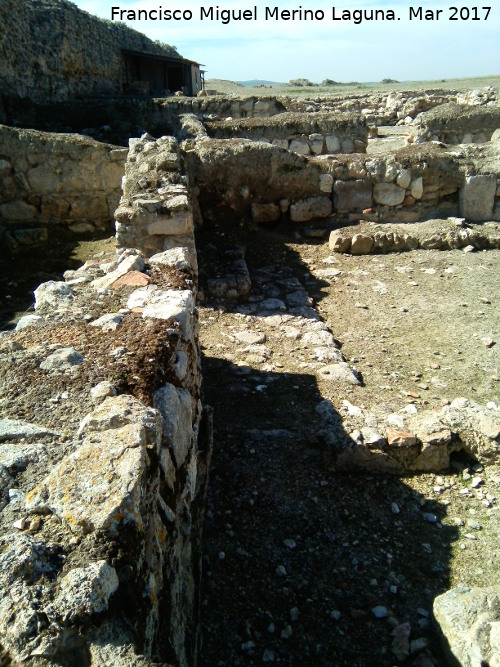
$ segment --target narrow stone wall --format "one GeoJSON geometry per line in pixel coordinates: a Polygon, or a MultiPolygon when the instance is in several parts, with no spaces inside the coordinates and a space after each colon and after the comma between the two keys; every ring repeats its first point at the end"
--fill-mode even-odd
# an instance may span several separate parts
{"type": "Polygon", "coordinates": [[[62,225],[76,233],[94,232],[100,229],[110,228],[120,196],[126,150],[119,147],[100,143],[92,139],[76,135],[47,133],[0,126],[0,189],[2,193],[0,208],[0,224],[3,228],[4,240],[12,250],[46,241],[50,230],[54,225],[62,225]]]}
{"type": "Polygon", "coordinates": [[[255,118],[205,123],[209,136],[216,138],[243,138],[269,142],[275,145],[303,155],[315,155],[339,153],[361,153],[366,151],[368,132],[365,117],[359,114],[337,113],[281,113],[264,120],[255,118]]]}
{"type": "Polygon", "coordinates": [[[168,190],[183,185],[175,139],[165,138],[155,141],[147,136],[132,142],[121,207],[149,213],[155,198],[165,202],[165,211],[152,222],[136,216],[138,235],[119,233],[120,242],[136,241],[147,253],[135,248],[121,249],[112,260],[89,261],[77,271],[67,271],[64,281],[43,283],[35,292],[34,313],[20,319],[14,332],[3,332],[0,337],[0,361],[4,380],[0,395],[9,402],[0,424],[0,476],[3,508],[0,523],[0,655],[10,664],[69,664],[144,667],[157,663],[188,667],[196,664],[202,518],[211,450],[211,414],[202,404],[198,327],[195,300],[197,276],[191,227],[183,227],[179,236],[179,210],[190,220],[190,208],[185,195],[168,190]],[[153,248],[148,242],[162,237],[168,241],[153,248]]]}

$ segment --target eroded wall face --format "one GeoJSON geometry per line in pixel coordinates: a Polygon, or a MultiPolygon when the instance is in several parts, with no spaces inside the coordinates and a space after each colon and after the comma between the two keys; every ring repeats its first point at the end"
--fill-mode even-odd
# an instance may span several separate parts
{"type": "Polygon", "coordinates": [[[80,135],[54,134],[0,126],[0,189],[2,193],[0,207],[0,224],[3,228],[3,242],[13,251],[35,245],[46,240],[54,226],[62,226],[76,233],[90,233],[105,229],[112,229],[113,214],[119,202],[126,150],[119,147],[101,143],[80,135]]]}

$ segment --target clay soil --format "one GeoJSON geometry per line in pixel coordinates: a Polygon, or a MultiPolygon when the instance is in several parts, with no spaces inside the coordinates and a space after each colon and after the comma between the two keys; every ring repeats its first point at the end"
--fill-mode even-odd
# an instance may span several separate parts
{"type": "Polygon", "coordinates": [[[203,667],[275,664],[301,666],[446,665],[432,617],[432,599],[454,585],[490,585],[499,579],[499,536],[500,468],[457,457],[448,471],[400,478],[391,475],[338,471],[318,432],[319,418],[314,408],[322,399],[333,401],[343,430],[349,434],[359,422],[347,412],[346,401],[382,421],[391,413],[408,410],[437,410],[460,395],[483,404],[500,401],[499,366],[500,323],[499,310],[500,280],[498,273],[500,252],[426,251],[357,257],[331,254],[327,241],[309,241],[287,230],[246,232],[242,226],[218,226],[199,234],[202,279],[217,274],[217,266],[203,264],[204,247],[208,244],[211,256],[233,242],[243,243],[254,286],[248,303],[228,305],[206,300],[200,307],[200,338],[204,356],[205,400],[215,408],[214,450],[206,516],[202,604],[203,640],[200,663],[203,667]],[[295,337],[286,327],[293,323],[253,314],[251,306],[267,295],[281,298],[280,283],[295,278],[306,288],[312,307],[333,333],[346,360],[362,375],[360,387],[322,380],[317,373],[322,364],[314,360],[302,339],[308,325],[295,337]],[[409,622],[411,654],[393,653],[393,630],[409,622]],[[243,345],[235,335],[244,331],[261,334],[260,344],[243,345]],[[482,478],[479,488],[470,487],[474,476],[482,478]],[[375,608],[385,608],[377,618],[375,608]]]}

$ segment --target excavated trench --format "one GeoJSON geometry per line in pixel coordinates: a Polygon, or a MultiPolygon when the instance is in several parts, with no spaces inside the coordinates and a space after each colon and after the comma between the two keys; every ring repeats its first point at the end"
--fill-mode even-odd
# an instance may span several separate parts
{"type": "MultiPolygon", "coordinates": [[[[357,414],[407,414],[431,408],[438,409],[456,387],[433,385],[430,392],[415,386],[415,373],[421,387],[429,378],[435,358],[445,367],[446,347],[458,344],[448,330],[448,344],[425,343],[426,331],[407,333],[427,320],[428,332],[438,325],[439,314],[426,311],[421,301],[408,299],[408,280],[418,276],[424,292],[437,272],[458,263],[460,270],[493,278],[495,258],[488,255],[464,268],[462,252],[416,251],[406,256],[360,257],[331,256],[326,242],[302,238],[285,227],[249,232],[245,227],[220,223],[197,233],[203,301],[200,305],[200,328],[206,401],[214,406],[214,447],[205,521],[202,596],[202,640],[199,664],[204,667],[272,663],[288,665],[441,665],[446,663],[432,619],[433,599],[459,581],[477,582],[489,567],[499,567],[494,545],[498,535],[491,530],[482,545],[467,542],[455,519],[478,510],[482,497],[464,499],[460,470],[483,470],[468,457],[456,456],[447,472],[399,477],[372,467],[359,472],[340,471],[317,409],[327,398],[335,408],[329,422],[338,440],[351,437],[357,414]],[[332,333],[340,352],[356,367],[363,386],[325,380],[320,371],[328,360],[320,356],[314,334],[332,333]],[[230,260],[244,253],[252,286],[245,299],[231,301],[220,297],[230,260]],[[382,313],[392,319],[377,331],[382,313]]],[[[495,383],[485,380],[478,399],[496,396],[495,383]]],[[[498,489],[498,470],[488,474],[488,490],[498,489]]],[[[446,286],[442,296],[450,299],[449,289],[463,295],[463,284],[446,286]]],[[[471,368],[479,363],[473,354],[471,368]]]]}

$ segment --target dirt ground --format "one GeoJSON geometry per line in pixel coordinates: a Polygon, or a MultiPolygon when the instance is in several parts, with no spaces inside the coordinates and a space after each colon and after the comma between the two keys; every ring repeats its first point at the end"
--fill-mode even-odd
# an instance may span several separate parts
{"type": "Polygon", "coordinates": [[[217,274],[217,266],[203,264],[204,246],[220,251],[236,242],[244,245],[253,286],[248,302],[231,306],[207,300],[200,307],[200,338],[203,351],[206,400],[215,407],[215,444],[205,527],[202,666],[277,664],[300,666],[443,665],[445,661],[432,620],[432,603],[435,596],[458,584],[488,585],[499,578],[499,531],[500,469],[457,458],[448,472],[405,477],[337,472],[317,434],[319,418],[314,408],[324,399],[332,400],[346,434],[356,428],[359,411],[383,421],[390,414],[406,415],[426,409],[437,409],[461,395],[482,404],[499,401],[500,279],[498,271],[500,252],[427,251],[354,257],[330,253],[327,241],[306,241],[286,230],[252,232],[220,226],[199,234],[202,280],[217,274]],[[344,356],[363,378],[361,387],[328,381],[319,374],[323,362],[314,359],[303,336],[318,326],[314,315],[332,331],[344,356]],[[285,299],[284,294],[300,284],[310,297],[309,318],[291,319],[289,307],[278,314],[261,310],[263,298],[285,299]],[[409,631],[410,651],[398,653],[396,634],[409,631]]]}

